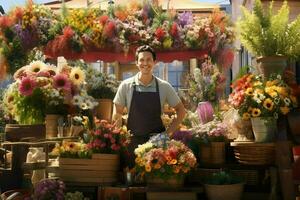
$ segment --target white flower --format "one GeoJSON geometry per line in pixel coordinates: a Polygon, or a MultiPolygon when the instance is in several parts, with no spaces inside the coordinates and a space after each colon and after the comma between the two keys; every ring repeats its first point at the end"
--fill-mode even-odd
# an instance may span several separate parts
{"type": "Polygon", "coordinates": [[[289,98],[285,97],[284,100],[286,106],[289,106],[291,102],[291,100],[289,98]]]}
{"type": "Polygon", "coordinates": [[[77,95],[73,97],[72,101],[73,105],[81,106],[81,105],[83,102],[83,98],[81,96],[77,95]]]}

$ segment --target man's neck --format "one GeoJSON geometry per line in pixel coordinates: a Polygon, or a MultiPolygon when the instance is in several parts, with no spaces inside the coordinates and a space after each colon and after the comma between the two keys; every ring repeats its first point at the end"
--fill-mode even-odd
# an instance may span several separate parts
{"type": "Polygon", "coordinates": [[[139,80],[143,85],[147,85],[151,83],[153,77],[152,73],[151,75],[146,75],[140,74],[139,76],[139,80]]]}

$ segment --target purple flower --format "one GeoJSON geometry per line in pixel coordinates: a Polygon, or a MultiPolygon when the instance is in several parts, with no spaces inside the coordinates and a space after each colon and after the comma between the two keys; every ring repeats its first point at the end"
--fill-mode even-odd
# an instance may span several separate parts
{"type": "Polygon", "coordinates": [[[192,138],[193,137],[191,131],[185,130],[181,130],[174,132],[172,136],[172,139],[183,142],[183,143],[187,145],[188,143],[192,138]]]}
{"type": "Polygon", "coordinates": [[[16,24],[14,27],[14,31],[20,40],[23,48],[25,49],[29,49],[36,45],[37,41],[36,32],[35,32],[31,30],[26,29],[22,29],[22,25],[20,24],[16,24]]]}
{"type": "Polygon", "coordinates": [[[192,12],[182,12],[184,13],[180,13],[178,16],[178,24],[182,27],[184,27],[185,26],[193,23],[193,17],[192,12]]]}

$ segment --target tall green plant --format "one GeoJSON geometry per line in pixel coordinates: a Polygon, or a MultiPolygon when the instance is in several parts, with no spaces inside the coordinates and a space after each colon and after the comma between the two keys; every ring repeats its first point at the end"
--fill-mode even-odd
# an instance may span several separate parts
{"type": "Polygon", "coordinates": [[[239,19],[237,24],[238,28],[239,36],[242,44],[253,54],[257,56],[263,56],[282,55],[291,57],[295,58],[299,57],[300,43],[300,36],[299,32],[300,24],[300,17],[293,21],[294,22],[289,23],[289,8],[285,0],[282,6],[275,15],[273,11],[273,2],[270,3],[268,9],[265,10],[260,0],[255,0],[253,11],[251,12],[242,6],[242,11],[243,15],[241,19],[239,19]]]}

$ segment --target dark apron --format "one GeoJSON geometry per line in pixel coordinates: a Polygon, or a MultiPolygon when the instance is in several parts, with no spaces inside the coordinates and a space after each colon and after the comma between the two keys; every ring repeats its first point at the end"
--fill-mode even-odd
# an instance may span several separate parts
{"type": "Polygon", "coordinates": [[[156,92],[140,92],[136,91],[136,82],[133,83],[134,89],[128,116],[128,121],[127,126],[128,130],[130,130],[132,135],[131,142],[128,148],[128,153],[125,165],[130,168],[134,167],[135,161],[134,149],[140,144],[142,144],[148,141],[151,133],[160,133],[166,130],[162,122],[161,117],[161,107],[159,91],[158,82],[155,77],[156,92]]]}

